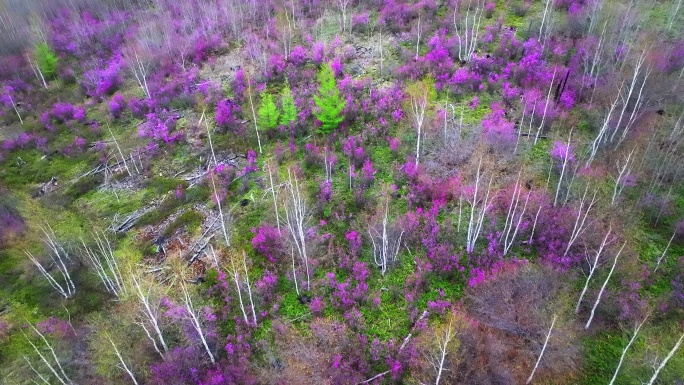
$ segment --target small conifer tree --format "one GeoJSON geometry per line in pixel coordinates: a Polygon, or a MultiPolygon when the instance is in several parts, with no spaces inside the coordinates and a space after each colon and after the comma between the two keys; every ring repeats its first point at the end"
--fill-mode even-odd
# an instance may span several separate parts
{"type": "Polygon", "coordinates": [[[286,85],[281,93],[281,100],[282,108],[283,112],[280,117],[280,124],[286,126],[295,121],[297,117],[297,111],[291,91],[289,85],[286,85]]]}
{"type": "Polygon", "coordinates": [[[36,46],[35,53],[35,59],[38,67],[46,79],[50,78],[54,78],[56,72],[58,59],[56,55],[46,43],[41,43],[36,46]]]}
{"type": "Polygon", "coordinates": [[[259,119],[261,127],[265,129],[270,130],[274,128],[278,125],[280,114],[274,101],[272,95],[267,93],[263,95],[258,111],[259,119]]]}
{"type": "Polygon", "coordinates": [[[334,74],[333,70],[329,64],[325,64],[322,68],[318,75],[319,85],[319,94],[314,96],[314,100],[319,109],[315,114],[316,118],[321,122],[321,126],[318,131],[320,133],[329,133],[336,129],[344,119],[342,112],[346,106],[346,102],[340,94],[334,74]]]}

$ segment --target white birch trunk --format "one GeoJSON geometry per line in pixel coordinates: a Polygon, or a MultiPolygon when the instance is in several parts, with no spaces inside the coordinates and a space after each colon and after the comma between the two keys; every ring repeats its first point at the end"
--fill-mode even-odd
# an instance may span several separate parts
{"type": "Polygon", "coordinates": [[[111,338],[112,337],[108,337],[109,340],[121,365],[121,367],[128,375],[131,379],[134,384],[138,385],[138,383],[131,369],[126,363],[119,351],[117,347],[111,338]]]}
{"type": "Polygon", "coordinates": [[[625,357],[628,350],[635,340],[641,328],[644,324],[648,318],[648,314],[642,322],[637,325],[633,334],[628,343],[622,352],[617,366],[613,376],[610,381],[608,385],[613,385],[616,379],[625,357]]]}
{"type": "Polygon", "coordinates": [[[150,296],[151,286],[147,291],[147,293],[143,292],[140,280],[134,275],[132,275],[132,280],[136,289],[136,294],[140,303],[141,307],[140,309],[144,319],[139,323],[153,343],[155,350],[163,357],[164,353],[168,352],[168,348],[164,338],[159,320],[159,311],[157,303],[151,301],[150,296]],[[152,328],[154,333],[154,337],[145,324],[146,320],[152,328]],[[163,353],[158,347],[157,343],[161,344],[163,351],[163,353]]]}
{"type": "Polygon", "coordinates": [[[608,243],[608,239],[612,230],[611,226],[603,239],[603,240],[597,252],[594,259],[593,264],[590,265],[590,269],[589,274],[586,279],[584,287],[579,297],[575,310],[575,314],[579,314],[580,307],[584,297],[588,289],[589,284],[595,272],[601,254],[603,250],[608,243]]]}
{"type": "Polygon", "coordinates": [[[684,333],[682,335],[674,346],[670,351],[666,357],[664,358],[656,369],[653,375],[650,379],[647,385],[653,385],[657,378],[660,372],[665,366],[682,344],[684,340],[684,333]]]}
{"type": "Polygon", "coordinates": [[[310,271],[308,261],[306,231],[307,233],[307,210],[306,203],[301,194],[296,175],[293,177],[291,169],[288,169],[288,174],[289,182],[287,186],[289,191],[289,202],[285,205],[286,217],[286,223],[293,243],[297,251],[299,258],[304,265],[306,273],[307,286],[307,290],[310,290],[310,271]]]}
{"type": "Polygon", "coordinates": [[[526,382],[526,384],[529,384],[532,380],[535,373],[542,359],[549,340],[550,336],[555,324],[557,317],[555,314],[554,317],[552,321],[552,323],[546,336],[545,341],[539,356],[531,373],[526,382]]]}
{"type": "Polygon", "coordinates": [[[191,318],[193,328],[195,329],[198,334],[200,338],[204,348],[209,357],[212,364],[215,364],[215,360],[214,356],[209,347],[205,336],[203,332],[199,314],[194,308],[191,297],[184,283],[181,280],[181,285],[184,297],[184,301],[185,307],[187,311],[191,318]]]}
{"type": "Polygon", "coordinates": [[[587,185],[583,196],[580,202],[580,208],[579,206],[577,217],[566,248],[563,256],[566,256],[570,249],[578,238],[586,229],[586,220],[591,209],[596,201],[597,190],[595,190],[592,198],[585,208],[586,196],[588,191],[589,185],[587,185]]]}
{"type": "Polygon", "coordinates": [[[586,324],[585,325],[585,329],[588,329],[592,321],[595,314],[595,311],[599,304],[602,296],[609,281],[613,273],[619,257],[626,244],[626,240],[620,249],[617,253],[608,275],[601,288],[598,295],[596,300],[592,308],[590,316],[586,324]]]}
{"type": "Polygon", "coordinates": [[[666,247],[660,257],[658,258],[656,266],[654,270],[654,273],[658,269],[664,259],[669,248],[676,234],[676,230],[671,237],[666,247]]]}

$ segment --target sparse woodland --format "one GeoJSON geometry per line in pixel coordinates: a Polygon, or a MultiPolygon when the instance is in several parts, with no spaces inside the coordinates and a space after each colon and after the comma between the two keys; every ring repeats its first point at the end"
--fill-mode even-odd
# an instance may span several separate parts
{"type": "Polygon", "coordinates": [[[437,384],[682,384],[684,375],[684,3],[677,0],[0,0],[0,384],[437,384]]]}

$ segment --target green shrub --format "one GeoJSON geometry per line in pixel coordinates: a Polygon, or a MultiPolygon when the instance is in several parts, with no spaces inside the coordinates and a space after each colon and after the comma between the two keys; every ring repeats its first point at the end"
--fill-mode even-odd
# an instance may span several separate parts
{"type": "Polygon", "coordinates": [[[46,79],[50,79],[54,78],[56,74],[57,66],[58,59],[56,55],[46,43],[41,43],[36,46],[35,51],[35,59],[38,67],[46,79]]]}
{"type": "Polygon", "coordinates": [[[188,231],[191,231],[199,226],[202,222],[204,218],[202,214],[196,211],[192,210],[188,210],[179,216],[172,222],[168,225],[164,232],[164,236],[167,237],[180,228],[184,228],[188,231]]]}

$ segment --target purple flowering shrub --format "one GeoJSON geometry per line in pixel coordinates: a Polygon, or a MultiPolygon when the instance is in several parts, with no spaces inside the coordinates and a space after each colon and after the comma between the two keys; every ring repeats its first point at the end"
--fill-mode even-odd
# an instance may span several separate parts
{"type": "Polygon", "coordinates": [[[147,120],[138,127],[138,136],[142,138],[148,138],[157,141],[162,141],[167,144],[171,144],[181,139],[184,134],[180,131],[175,131],[177,116],[164,110],[158,114],[153,112],[146,115],[147,120]]]}

